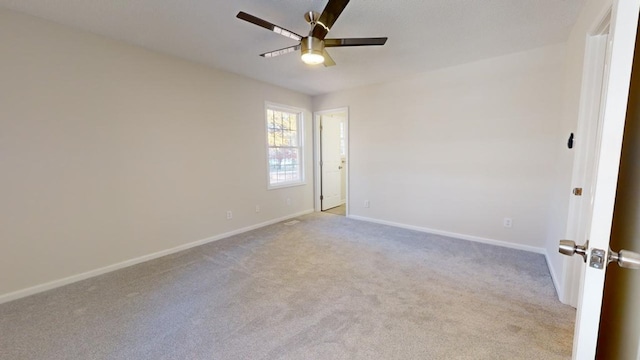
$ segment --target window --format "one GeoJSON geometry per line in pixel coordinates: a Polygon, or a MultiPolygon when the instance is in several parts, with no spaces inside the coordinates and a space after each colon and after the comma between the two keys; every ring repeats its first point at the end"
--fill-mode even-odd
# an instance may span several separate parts
{"type": "Polygon", "coordinates": [[[302,122],[302,112],[296,109],[267,104],[266,112],[268,168],[269,188],[299,185],[304,183],[302,133],[303,135],[302,122]]]}

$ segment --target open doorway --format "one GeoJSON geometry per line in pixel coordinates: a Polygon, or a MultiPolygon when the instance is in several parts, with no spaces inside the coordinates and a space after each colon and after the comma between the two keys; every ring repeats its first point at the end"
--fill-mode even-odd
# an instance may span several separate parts
{"type": "Polygon", "coordinates": [[[337,215],[347,216],[348,212],[348,146],[348,112],[346,108],[316,112],[314,117],[316,132],[316,180],[316,210],[337,215]]]}

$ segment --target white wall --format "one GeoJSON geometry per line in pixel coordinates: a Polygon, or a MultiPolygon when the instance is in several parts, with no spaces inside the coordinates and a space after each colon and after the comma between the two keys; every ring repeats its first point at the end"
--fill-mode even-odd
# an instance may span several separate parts
{"type": "Polygon", "coordinates": [[[469,238],[502,242],[511,246],[540,251],[547,237],[548,212],[552,202],[551,193],[554,182],[553,165],[555,161],[562,104],[565,46],[557,45],[421,74],[409,79],[314,97],[314,110],[321,110],[349,106],[350,128],[350,199],[350,213],[356,217],[460,235],[469,238]],[[505,216],[513,219],[513,228],[502,227],[505,216]],[[370,208],[362,207],[365,200],[370,200],[370,208]]]}
{"type": "Polygon", "coordinates": [[[222,72],[5,10],[0,11],[0,296],[45,283],[312,209],[313,203],[311,113],[306,113],[307,185],[267,192],[266,175],[264,110],[265,100],[312,110],[310,97],[228,73],[222,72]],[[225,220],[226,209],[235,212],[232,220],[225,220]],[[261,205],[262,212],[255,214],[255,205],[261,205]],[[291,206],[286,206],[286,197],[291,199],[291,206]]]}

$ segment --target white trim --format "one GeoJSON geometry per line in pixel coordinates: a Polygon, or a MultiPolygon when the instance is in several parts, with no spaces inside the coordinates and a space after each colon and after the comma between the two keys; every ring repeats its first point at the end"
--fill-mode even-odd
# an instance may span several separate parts
{"type": "Polygon", "coordinates": [[[463,240],[481,243],[530,252],[546,255],[546,250],[541,247],[535,247],[527,245],[517,244],[504,241],[480,237],[471,235],[456,233],[428,228],[405,224],[354,215],[350,215],[349,218],[357,220],[380,224],[401,228],[418,231],[431,234],[445,236],[463,240]]]}
{"type": "Polygon", "coordinates": [[[545,248],[544,254],[552,281],[556,290],[557,295],[559,300],[564,303],[564,302],[561,300],[565,298],[565,291],[566,289],[560,285],[560,283],[558,275],[555,271],[554,267],[552,266],[551,265],[551,260],[548,251],[547,252],[545,248]]]}
{"type": "Polygon", "coordinates": [[[314,185],[313,183],[314,191],[314,209],[317,213],[321,211],[321,203],[320,199],[321,189],[321,178],[320,157],[321,159],[320,150],[320,120],[318,112],[314,112],[312,124],[313,128],[313,177],[314,185]]]}
{"type": "Polygon", "coordinates": [[[80,281],[138,264],[152,260],[202,245],[223,239],[260,228],[307,214],[313,213],[314,209],[304,211],[239,229],[228,232],[168,249],[128,260],[79,274],[56,280],[6,294],[0,295],[0,304],[15,300],[80,281]]]}

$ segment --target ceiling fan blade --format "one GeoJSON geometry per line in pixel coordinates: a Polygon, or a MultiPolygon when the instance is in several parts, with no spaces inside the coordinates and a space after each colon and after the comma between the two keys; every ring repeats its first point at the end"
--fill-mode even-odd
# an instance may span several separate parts
{"type": "Polygon", "coordinates": [[[376,38],[353,38],[331,39],[324,39],[324,47],[334,47],[357,46],[380,46],[385,44],[387,40],[387,37],[380,37],[376,38]]]}
{"type": "Polygon", "coordinates": [[[327,49],[323,49],[324,63],[323,63],[325,67],[333,66],[336,65],[335,61],[334,61],[326,50],[327,49]]]}
{"type": "Polygon", "coordinates": [[[269,30],[286,37],[299,41],[302,39],[302,36],[291,31],[278,26],[267,21],[241,11],[237,14],[237,18],[241,19],[269,30]]]}
{"type": "Polygon", "coordinates": [[[320,16],[317,21],[312,31],[312,36],[321,40],[325,38],[327,34],[346,6],[349,2],[349,0],[329,0],[325,8],[320,16]]]}
{"type": "Polygon", "coordinates": [[[301,47],[299,43],[298,45],[292,46],[285,48],[265,53],[259,55],[266,58],[270,58],[278,56],[287,54],[292,52],[299,51],[301,47]]]}

